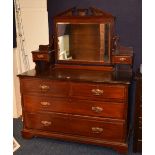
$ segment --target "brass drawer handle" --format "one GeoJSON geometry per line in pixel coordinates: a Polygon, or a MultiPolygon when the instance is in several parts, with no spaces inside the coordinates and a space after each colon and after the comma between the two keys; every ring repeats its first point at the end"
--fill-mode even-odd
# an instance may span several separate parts
{"type": "Polygon", "coordinates": [[[92,127],[92,132],[95,133],[102,133],[103,132],[103,128],[97,127],[92,127]]]}
{"type": "Polygon", "coordinates": [[[123,57],[118,60],[122,61],[126,61],[126,58],[123,57]]]}
{"type": "Polygon", "coordinates": [[[103,111],[103,108],[99,107],[92,107],[92,111],[97,112],[95,113],[99,113],[103,111]]]}
{"type": "Polygon", "coordinates": [[[48,102],[41,102],[39,103],[43,106],[49,106],[51,104],[48,102]]]}
{"type": "Polygon", "coordinates": [[[37,58],[44,58],[44,55],[43,54],[39,54],[38,53],[37,58]]]}
{"type": "Polygon", "coordinates": [[[51,122],[47,121],[41,121],[41,125],[42,124],[45,126],[50,126],[51,124],[51,122]]]}
{"type": "Polygon", "coordinates": [[[94,94],[92,95],[103,95],[103,90],[97,89],[93,89],[90,91],[94,94]]]}
{"type": "Polygon", "coordinates": [[[50,87],[46,85],[40,85],[40,89],[44,91],[46,91],[50,89],[50,87]]]}

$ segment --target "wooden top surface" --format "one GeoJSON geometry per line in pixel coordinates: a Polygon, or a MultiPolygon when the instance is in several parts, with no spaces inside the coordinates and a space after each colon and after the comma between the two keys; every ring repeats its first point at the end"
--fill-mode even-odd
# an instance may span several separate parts
{"type": "Polygon", "coordinates": [[[30,70],[19,75],[17,75],[21,78],[27,77],[34,78],[43,78],[55,80],[65,80],[69,81],[86,82],[104,83],[108,83],[125,84],[130,84],[130,83],[132,79],[132,73],[127,71],[97,71],[91,70],[73,69],[67,69],[53,68],[53,69],[42,72],[38,72],[38,74],[35,69],[31,70],[30,70]]]}

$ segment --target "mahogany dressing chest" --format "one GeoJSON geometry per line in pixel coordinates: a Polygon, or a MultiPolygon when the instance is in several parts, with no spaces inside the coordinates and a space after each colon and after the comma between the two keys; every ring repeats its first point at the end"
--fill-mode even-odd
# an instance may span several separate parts
{"type": "Polygon", "coordinates": [[[22,101],[23,121],[23,125],[22,136],[25,138],[31,138],[35,136],[48,137],[65,140],[91,144],[110,147],[122,153],[127,153],[128,149],[128,97],[129,89],[132,78],[133,51],[131,47],[126,47],[118,45],[118,36],[115,35],[114,26],[115,18],[110,14],[96,8],[92,8],[86,9],[80,9],[72,8],[54,17],[54,36],[51,43],[47,46],[40,45],[38,50],[32,52],[33,60],[36,64],[35,69],[23,73],[19,75],[22,101]]]}

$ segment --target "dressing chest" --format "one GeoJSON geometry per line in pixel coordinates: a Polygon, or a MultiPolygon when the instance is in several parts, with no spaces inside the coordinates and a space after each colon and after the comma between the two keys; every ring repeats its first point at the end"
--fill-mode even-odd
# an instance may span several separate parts
{"type": "Polygon", "coordinates": [[[110,147],[122,153],[126,153],[128,149],[128,130],[129,126],[128,119],[128,97],[129,89],[132,78],[132,71],[133,53],[132,48],[121,46],[118,43],[118,38],[114,32],[114,17],[110,14],[96,8],[81,9],[72,8],[62,13],[61,13],[54,18],[54,39],[50,45],[45,48],[40,46],[38,51],[32,51],[33,60],[36,64],[35,69],[26,72],[19,75],[22,101],[23,121],[23,125],[22,136],[25,138],[31,138],[35,136],[48,137],[65,140],[91,144],[110,147]]]}

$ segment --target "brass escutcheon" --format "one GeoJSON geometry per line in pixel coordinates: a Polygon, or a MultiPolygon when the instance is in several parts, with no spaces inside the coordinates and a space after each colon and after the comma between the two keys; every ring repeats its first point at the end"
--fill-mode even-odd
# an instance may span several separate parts
{"type": "Polygon", "coordinates": [[[94,94],[92,95],[103,95],[103,90],[97,89],[93,89],[90,91],[94,94]]]}
{"type": "Polygon", "coordinates": [[[41,102],[39,103],[43,106],[49,106],[51,104],[48,102],[41,102]]]}
{"type": "Polygon", "coordinates": [[[92,127],[92,132],[95,133],[99,133],[103,132],[103,128],[97,127],[92,127]]]}
{"type": "Polygon", "coordinates": [[[37,58],[44,58],[44,55],[43,54],[39,54],[38,56],[37,54],[37,58]]]}
{"type": "Polygon", "coordinates": [[[42,124],[45,126],[50,126],[51,124],[51,122],[47,121],[41,121],[41,125],[42,124]]]}
{"type": "Polygon", "coordinates": [[[92,107],[92,111],[97,112],[95,113],[99,113],[103,111],[103,108],[99,107],[92,107]]]}

